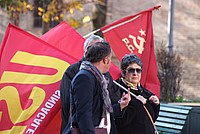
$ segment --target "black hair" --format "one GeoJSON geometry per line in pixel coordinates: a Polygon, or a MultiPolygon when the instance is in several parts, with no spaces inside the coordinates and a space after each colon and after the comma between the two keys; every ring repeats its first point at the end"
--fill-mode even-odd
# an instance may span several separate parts
{"type": "Polygon", "coordinates": [[[123,74],[125,74],[125,71],[130,64],[134,63],[138,64],[142,69],[143,66],[142,61],[139,59],[141,58],[139,58],[134,54],[127,54],[122,58],[121,65],[121,69],[123,74]]]}
{"type": "Polygon", "coordinates": [[[109,44],[110,43],[104,42],[97,42],[93,44],[94,45],[89,46],[87,52],[85,54],[85,59],[90,62],[93,63],[98,62],[100,61],[111,53],[111,48],[109,44]]]}

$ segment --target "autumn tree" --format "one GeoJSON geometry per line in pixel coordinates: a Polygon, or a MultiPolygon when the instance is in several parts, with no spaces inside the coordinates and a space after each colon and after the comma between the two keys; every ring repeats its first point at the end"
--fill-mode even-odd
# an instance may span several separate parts
{"type": "MultiPolygon", "coordinates": [[[[97,4],[95,5],[105,5],[103,1],[102,3],[102,0],[44,0],[42,6],[37,7],[39,16],[42,16],[44,28],[43,32],[45,32],[49,30],[49,22],[54,21],[58,22],[58,23],[64,19],[64,15],[68,13],[68,17],[66,19],[69,25],[76,29],[77,28],[82,27],[83,25],[91,20],[89,16],[87,15],[81,18],[80,18],[73,16],[73,13],[77,11],[82,12],[84,11],[83,5],[92,2],[97,4]]],[[[95,22],[94,25],[99,23],[100,22],[95,22]]],[[[99,18],[99,14],[97,14],[98,16],[99,18]]],[[[105,23],[105,20],[104,21],[105,23]]]]}
{"type": "Polygon", "coordinates": [[[27,12],[32,10],[33,8],[31,4],[26,1],[28,0],[1,0],[0,2],[0,6],[2,9],[6,9],[12,23],[18,26],[19,24],[19,15],[22,13],[27,13],[27,12]]]}
{"type": "Polygon", "coordinates": [[[34,13],[36,12],[38,16],[40,16],[42,21],[43,33],[47,32],[51,27],[50,26],[51,22],[56,22],[57,24],[64,19],[64,14],[68,16],[65,21],[67,21],[71,27],[76,28],[81,27],[87,22],[91,21],[91,18],[87,15],[81,18],[80,18],[73,16],[73,13],[78,11],[82,13],[84,9],[82,5],[93,2],[96,5],[97,9],[94,14],[96,14],[92,17],[94,21],[93,22],[95,28],[101,26],[103,26],[105,21],[105,15],[106,17],[105,11],[102,12],[100,16],[99,12],[105,9],[105,0],[34,0],[32,4],[28,3],[28,0],[1,0],[0,3],[1,8],[6,9],[8,14],[9,14],[11,22],[15,24],[15,25],[19,25],[19,18],[20,14],[25,13],[29,11],[34,11],[34,13]]]}

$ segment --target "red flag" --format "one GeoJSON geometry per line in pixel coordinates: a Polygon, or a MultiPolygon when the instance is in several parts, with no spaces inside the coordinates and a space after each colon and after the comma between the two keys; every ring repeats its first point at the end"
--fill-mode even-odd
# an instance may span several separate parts
{"type": "MultiPolygon", "coordinates": [[[[72,28],[65,22],[63,22],[61,23],[42,36],[41,39],[42,39],[47,42],[51,45],[68,54],[73,57],[77,59],[77,61],[80,60],[83,55],[84,51],[83,50],[83,46],[85,39],[80,35],[72,28]]],[[[117,79],[120,75],[120,70],[117,66],[112,63],[109,71],[111,74],[113,78],[113,79],[117,79]]]]}
{"type": "MultiPolygon", "coordinates": [[[[83,50],[83,46],[85,39],[80,35],[72,28],[65,22],[63,22],[58,25],[40,37],[42,39],[51,45],[57,48],[67,54],[77,59],[76,60],[76,61],[80,60],[83,55],[84,51],[83,50]]],[[[60,110],[50,123],[46,127],[44,131],[44,133],[52,134],[59,133],[60,129],[61,118],[60,113],[61,113],[60,110]]],[[[120,70],[119,69],[116,65],[112,64],[109,72],[110,72],[114,80],[118,78],[120,74],[120,70]]]]}
{"type": "MultiPolygon", "coordinates": [[[[73,63],[78,61],[82,57],[84,52],[83,50],[83,46],[85,39],[80,35],[72,28],[65,22],[61,22],[60,24],[53,28],[49,31],[43,35],[42,34],[41,39],[53,46],[57,48],[67,54],[68,54],[76,59],[73,63]]],[[[49,122],[48,127],[47,125],[45,129],[44,132],[45,133],[51,134],[60,133],[61,123],[61,108],[57,113],[56,115],[51,122],[49,122]]]]}
{"type": "Polygon", "coordinates": [[[108,42],[110,43],[113,50],[116,55],[120,61],[125,54],[133,53],[137,55],[142,61],[144,65],[143,70],[141,82],[142,85],[154,93],[158,96],[160,96],[160,84],[157,75],[157,69],[156,60],[154,52],[153,30],[152,25],[152,10],[159,8],[161,6],[158,6],[141,12],[135,15],[129,16],[115,22],[106,26],[101,28],[101,30],[103,33],[108,42]]]}
{"type": "Polygon", "coordinates": [[[36,37],[10,24],[9,23],[5,36],[1,45],[0,54],[0,121],[0,133],[42,133],[49,124],[49,122],[53,119],[60,109],[60,92],[59,88],[60,84],[60,81],[65,70],[71,63],[75,62],[75,59],[57,49],[57,48],[51,46],[47,43],[36,37]]]}
{"type": "Polygon", "coordinates": [[[84,51],[83,52],[83,47],[85,39],[72,28],[65,22],[61,22],[61,23],[52,29],[48,32],[41,36],[41,39],[45,41],[51,45],[57,48],[65,53],[69,54],[70,55],[78,60],[82,58],[84,51]]]}
{"type": "MultiPolygon", "coordinates": [[[[80,35],[72,28],[65,22],[63,22],[58,25],[40,37],[42,39],[47,42],[51,45],[57,48],[67,54],[68,54],[73,57],[76,58],[76,61],[80,60],[83,55],[84,51],[83,50],[83,46],[85,39],[80,35]],[[59,35],[61,36],[56,36],[59,35]],[[75,46],[77,47],[74,47],[75,46]]],[[[59,111],[53,121],[50,122],[48,126],[47,125],[44,131],[45,133],[52,134],[57,133],[60,129],[61,116],[60,115],[61,112],[59,111]],[[56,126],[56,130],[55,128],[56,126]]],[[[109,71],[114,79],[116,79],[119,77],[120,73],[120,71],[118,67],[112,63],[111,66],[110,71],[109,71]]]]}

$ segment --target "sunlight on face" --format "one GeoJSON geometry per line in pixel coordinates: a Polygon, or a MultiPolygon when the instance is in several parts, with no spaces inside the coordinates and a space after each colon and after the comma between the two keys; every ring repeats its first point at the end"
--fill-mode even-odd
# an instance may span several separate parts
{"type": "Polygon", "coordinates": [[[141,68],[138,64],[134,63],[130,64],[126,69],[125,76],[124,76],[126,80],[132,83],[133,84],[138,84],[140,82],[141,78],[141,68]]]}

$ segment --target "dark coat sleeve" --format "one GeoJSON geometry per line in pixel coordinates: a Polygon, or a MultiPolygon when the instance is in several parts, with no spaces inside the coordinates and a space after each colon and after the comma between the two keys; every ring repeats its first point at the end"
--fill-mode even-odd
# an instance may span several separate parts
{"type": "Polygon", "coordinates": [[[75,104],[76,110],[76,119],[78,123],[78,125],[82,134],[95,134],[94,127],[92,119],[93,117],[92,112],[93,96],[93,92],[95,88],[95,78],[93,77],[91,78],[86,75],[83,74],[76,76],[72,83],[72,96],[74,100],[73,100],[75,104]]]}
{"type": "Polygon", "coordinates": [[[105,76],[107,80],[109,80],[108,88],[109,94],[111,101],[113,109],[113,114],[114,118],[122,117],[124,113],[124,111],[122,111],[119,103],[118,102],[120,99],[121,98],[120,91],[114,84],[113,81],[113,79],[109,72],[105,73],[104,76],[105,76]]]}
{"type": "Polygon", "coordinates": [[[149,99],[152,95],[156,95],[154,94],[148,90],[144,88],[143,89],[143,90],[146,96],[145,96],[148,100],[150,103],[147,104],[150,104],[153,110],[154,111],[150,113],[154,115],[151,116],[154,122],[155,122],[158,117],[160,109],[160,104],[156,105],[156,104],[150,102],[149,99]]]}
{"type": "Polygon", "coordinates": [[[70,90],[71,82],[72,80],[79,70],[80,63],[78,62],[68,67],[65,72],[62,78],[60,86],[61,102],[61,114],[62,118],[61,131],[62,132],[66,126],[68,122],[69,115],[70,103],[70,90]]]}
{"type": "Polygon", "coordinates": [[[154,116],[153,121],[155,122],[159,115],[160,108],[160,104],[156,105],[154,104],[151,104],[154,106],[152,106],[154,110],[155,115],[154,116]]]}
{"type": "Polygon", "coordinates": [[[134,121],[134,119],[137,115],[139,111],[140,113],[139,109],[142,109],[143,105],[140,101],[132,97],[131,102],[130,100],[128,107],[127,105],[126,109],[122,110],[124,111],[123,118],[116,118],[116,123],[119,128],[124,128],[122,127],[126,126],[132,122],[133,119],[134,121]]]}

